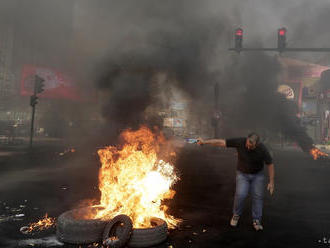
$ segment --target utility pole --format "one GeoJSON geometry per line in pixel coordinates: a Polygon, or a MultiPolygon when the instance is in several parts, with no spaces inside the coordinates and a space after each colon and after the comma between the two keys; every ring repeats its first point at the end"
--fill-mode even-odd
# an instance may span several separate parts
{"type": "Polygon", "coordinates": [[[219,123],[220,119],[219,98],[219,84],[217,81],[214,86],[214,94],[215,92],[214,99],[214,111],[213,115],[214,133],[214,138],[219,138],[219,123]]]}
{"type": "Polygon", "coordinates": [[[31,126],[30,135],[30,141],[29,143],[31,149],[33,142],[34,126],[35,112],[36,104],[38,103],[38,99],[37,94],[38,94],[44,91],[44,79],[40,77],[37,75],[35,75],[34,89],[34,93],[33,94],[30,98],[30,104],[32,108],[31,126]]]}

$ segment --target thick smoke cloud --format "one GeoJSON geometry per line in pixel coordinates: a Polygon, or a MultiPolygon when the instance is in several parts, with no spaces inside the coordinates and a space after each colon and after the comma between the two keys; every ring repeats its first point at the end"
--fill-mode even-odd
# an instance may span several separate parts
{"type": "Polygon", "coordinates": [[[238,129],[265,130],[272,133],[281,133],[285,136],[297,142],[305,152],[311,149],[313,142],[310,137],[306,134],[305,129],[301,126],[299,118],[297,116],[298,112],[298,108],[294,101],[288,100],[281,94],[276,91],[279,84],[279,76],[281,72],[281,68],[277,56],[273,57],[260,53],[248,54],[242,55],[229,66],[226,71],[226,81],[222,84],[223,90],[222,105],[226,107],[225,111],[230,121],[230,125],[238,129]]]}
{"type": "MultiPolygon", "coordinates": [[[[142,123],[158,124],[160,120],[156,117],[146,120],[144,113],[147,108],[158,101],[157,92],[163,92],[168,95],[168,86],[180,89],[189,95],[193,102],[193,107],[201,118],[210,118],[209,114],[213,107],[213,83],[219,83],[222,106],[230,124],[236,128],[266,128],[276,132],[280,130],[290,137],[296,139],[304,131],[296,124],[295,110],[287,111],[287,102],[276,95],[277,79],[280,69],[276,59],[270,54],[243,54],[239,56],[226,50],[232,43],[233,29],[241,25],[245,31],[244,46],[276,46],[276,29],[284,25],[288,28],[289,46],[325,46],[330,38],[329,33],[325,32],[329,18],[327,14],[328,4],[326,0],[321,0],[316,2],[292,0],[286,1],[241,0],[225,1],[212,0],[204,1],[106,1],[45,1],[35,0],[33,1],[2,1],[1,5],[3,21],[14,21],[17,40],[23,41],[17,43],[16,59],[28,64],[30,57],[25,54],[35,52],[36,63],[57,67],[72,74],[82,87],[93,85],[105,94],[108,99],[102,108],[102,113],[112,129],[121,129],[127,127],[136,127],[142,123]],[[155,83],[155,76],[159,71],[168,75],[167,85],[155,83]]],[[[329,57],[322,55],[308,55],[292,54],[298,58],[302,58],[312,61],[329,61],[329,57]]],[[[311,140],[299,143],[311,143],[311,140]]]]}
{"type": "MultiPolygon", "coordinates": [[[[156,101],[155,82],[151,79],[159,72],[166,73],[169,78],[166,83],[182,90],[190,96],[194,101],[195,108],[200,104],[205,107],[203,103],[210,95],[210,89],[217,79],[216,72],[212,72],[209,67],[220,38],[226,31],[223,24],[228,21],[222,17],[216,18],[203,16],[199,17],[194,13],[187,10],[182,1],[179,5],[165,4],[167,12],[160,11],[159,6],[152,4],[145,9],[144,21],[150,18],[156,18],[156,23],[146,27],[147,31],[143,36],[143,44],[138,44],[139,40],[135,43],[135,48],[123,46],[120,52],[111,51],[111,61],[107,63],[98,85],[103,89],[109,89],[111,96],[104,108],[106,116],[111,122],[121,123],[120,128],[131,127],[137,124],[147,124],[143,118],[144,112],[148,106],[156,101]]],[[[156,90],[161,91],[167,91],[164,85],[156,90]]],[[[153,125],[155,117],[151,119],[153,125]]],[[[133,33],[132,40],[136,38],[133,33]]]]}
{"type": "Polygon", "coordinates": [[[145,122],[144,115],[145,109],[151,104],[153,99],[151,89],[151,75],[143,71],[124,70],[120,68],[113,68],[113,70],[102,79],[100,87],[111,88],[111,93],[108,102],[103,108],[103,113],[114,126],[112,124],[111,128],[136,128],[141,124],[145,122]]]}
{"type": "MultiPolygon", "coordinates": [[[[215,82],[219,82],[221,94],[220,98],[221,106],[225,106],[225,115],[227,119],[227,125],[237,129],[254,130],[266,129],[275,133],[281,132],[287,137],[297,141],[304,150],[310,149],[313,142],[306,134],[297,117],[297,106],[284,98],[276,92],[279,83],[278,77],[281,72],[281,68],[277,59],[268,54],[243,54],[239,56],[232,54],[225,54],[226,44],[223,38],[232,36],[229,23],[233,17],[224,13],[217,17],[196,14],[191,6],[178,5],[175,12],[152,13],[155,9],[149,4],[145,12],[145,18],[157,16],[157,23],[148,28],[142,39],[148,44],[142,48],[128,49],[127,54],[121,53],[112,54],[114,62],[107,67],[112,68],[119,65],[127,76],[122,73],[113,73],[113,69],[105,70],[106,80],[102,80],[100,85],[113,91],[113,96],[105,107],[109,111],[105,112],[109,120],[119,122],[127,127],[147,122],[141,117],[148,105],[157,100],[153,98],[152,83],[150,79],[156,70],[165,71],[176,78],[175,85],[189,94],[194,101],[194,107],[203,109],[207,113],[211,112],[205,108],[211,108],[213,95],[212,89],[215,82]],[[168,27],[168,19],[176,25],[168,27]],[[137,77],[143,76],[143,80],[138,82],[137,77]]],[[[263,11],[257,8],[253,11],[263,11]]],[[[262,34],[256,33],[257,38],[262,34]]]]}

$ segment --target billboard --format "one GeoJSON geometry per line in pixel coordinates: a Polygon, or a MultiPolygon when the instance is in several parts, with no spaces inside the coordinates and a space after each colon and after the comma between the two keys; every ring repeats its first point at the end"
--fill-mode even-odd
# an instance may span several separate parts
{"type": "Polygon", "coordinates": [[[39,96],[45,98],[58,98],[76,100],[82,100],[81,94],[70,78],[65,75],[50,68],[38,67],[31,65],[24,65],[22,70],[21,81],[21,95],[28,96],[33,95],[34,89],[34,85],[35,75],[37,75],[45,80],[43,85],[45,85],[44,90],[39,96]]]}

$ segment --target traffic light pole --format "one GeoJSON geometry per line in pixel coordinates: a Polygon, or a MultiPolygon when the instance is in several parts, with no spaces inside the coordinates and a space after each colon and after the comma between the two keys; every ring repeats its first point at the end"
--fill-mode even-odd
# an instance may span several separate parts
{"type": "Polygon", "coordinates": [[[30,100],[30,104],[32,108],[31,126],[30,135],[30,147],[32,147],[33,138],[34,132],[34,127],[35,111],[35,107],[38,102],[38,99],[37,94],[42,93],[44,90],[44,86],[45,86],[44,82],[45,80],[41,77],[37,75],[35,75],[34,89],[34,93],[31,97],[30,100]]]}
{"type": "MultiPolygon", "coordinates": [[[[32,107],[31,125],[30,134],[30,143],[29,141],[30,148],[32,148],[33,140],[34,130],[34,126],[35,112],[35,108],[36,104],[33,104],[32,107]]],[[[34,93],[32,97],[36,97],[37,89],[37,85],[35,81],[34,88],[34,93]]]]}
{"type": "Polygon", "coordinates": [[[32,112],[31,123],[30,138],[30,147],[32,147],[33,140],[34,128],[35,111],[35,106],[36,105],[32,106],[32,112]]]}

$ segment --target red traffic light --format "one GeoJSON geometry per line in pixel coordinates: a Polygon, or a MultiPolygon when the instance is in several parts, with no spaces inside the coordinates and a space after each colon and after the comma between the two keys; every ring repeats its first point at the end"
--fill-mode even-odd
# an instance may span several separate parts
{"type": "Polygon", "coordinates": [[[235,29],[235,48],[237,52],[238,50],[238,52],[242,50],[243,34],[243,29],[239,28],[235,29]]]}
{"type": "Polygon", "coordinates": [[[283,27],[279,29],[278,30],[278,48],[280,52],[283,51],[286,47],[286,35],[287,29],[283,27]]]}
{"type": "Polygon", "coordinates": [[[238,36],[243,36],[243,29],[239,28],[237,30],[236,28],[235,35],[238,36]]]}
{"type": "Polygon", "coordinates": [[[285,36],[287,31],[286,28],[282,28],[278,30],[278,35],[281,36],[285,36]]]}

